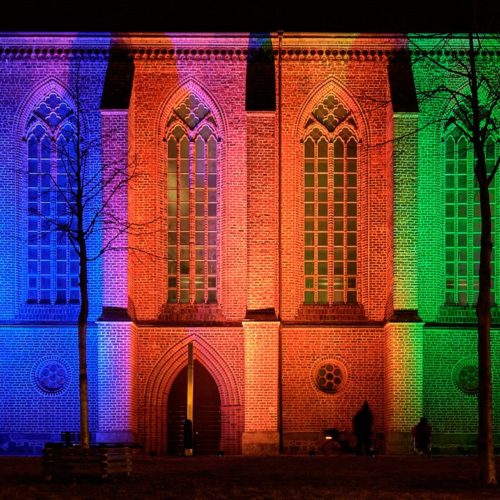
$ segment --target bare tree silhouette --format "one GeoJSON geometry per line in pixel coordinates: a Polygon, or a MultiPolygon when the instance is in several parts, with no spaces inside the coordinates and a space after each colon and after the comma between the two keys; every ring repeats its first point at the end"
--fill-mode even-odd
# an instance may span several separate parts
{"type": "Polygon", "coordinates": [[[90,448],[87,355],[87,331],[89,311],[89,263],[98,260],[105,252],[128,249],[123,244],[123,237],[137,229],[115,205],[114,200],[124,193],[137,175],[132,163],[126,158],[115,158],[101,167],[95,159],[107,137],[88,133],[90,112],[85,108],[80,75],[80,68],[76,64],[73,88],[71,90],[75,108],[68,111],[68,124],[62,131],[56,145],[53,139],[53,147],[57,152],[57,169],[43,173],[44,179],[40,196],[55,202],[55,210],[41,210],[31,205],[28,215],[40,217],[44,222],[44,226],[61,238],[68,241],[77,257],[79,272],[78,280],[79,294],[78,333],[79,378],[80,421],[80,440],[82,448],[90,448]],[[90,240],[100,235],[101,230],[106,236],[96,250],[95,244],[89,244],[90,240]]]}
{"type": "Polygon", "coordinates": [[[449,116],[439,117],[446,130],[456,129],[466,139],[467,147],[472,151],[476,196],[480,206],[481,231],[480,235],[479,286],[476,308],[478,340],[478,362],[479,378],[478,411],[479,416],[478,433],[480,472],[481,481],[485,484],[496,484],[496,473],[494,455],[490,334],[492,318],[491,308],[492,268],[491,264],[493,247],[492,230],[491,189],[500,164],[500,157],[495,149],[495,142],[498,136],[500,121],[500,69],[498,63],[498,50],[500,46],[500,39],[496,36],[469,32],[464,35],[434,35],[409,37],[415,71],[426,71],[426,88],[417,89],[419,102],[432,101],[448,102],[452,110],[449,116]]]}

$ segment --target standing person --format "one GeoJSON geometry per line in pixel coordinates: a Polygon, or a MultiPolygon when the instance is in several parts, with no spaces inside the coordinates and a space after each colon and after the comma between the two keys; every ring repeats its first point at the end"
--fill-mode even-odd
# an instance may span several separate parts
{"type": "Polygon", "coordinates": [[[426,417],[421,417],[420,421],[417,425],[412,428],[412,434],[414,441],[414,451],[423,454],[430,455],[430,440],[432,429],[426,417]]]}
{"type": "Polygon", "coordinates": [[[363,451],[366,455],[370,456],[372,453],[371,446],[371,442],[373,419],[373,414],[366,400],[365,400],[360,410],[355,415],[353,418],[353,432],[356,438],[356,455],[362,455],[363,451]]]}

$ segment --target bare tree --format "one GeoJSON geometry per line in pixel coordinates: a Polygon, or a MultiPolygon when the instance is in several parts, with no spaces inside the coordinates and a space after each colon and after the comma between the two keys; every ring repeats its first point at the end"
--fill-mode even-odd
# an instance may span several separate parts
{"type": "Polygon", "coordinates": [[[465,35],[437,35],[426,37],[409,37],[415,67],[429,71],[426,77],[429,83],[426,89],[417,90],[420,100],[446,100],[451,103],[453,109],[449,117],[439,118],[446,120],[446,126],[456,127],[467,141],[469,148],[473,151],[474,161],[473,165],[481,214],[480,256],[479,263],[479,290],[476,308],[478,340],[478,360],[479,382],[478,405],[478,447],[480,467],[480,479],[485,484],[493,485],[497,483],[494,453],[490,332],[492,319],[491,306],[492,268],[491,263],[493,246],[492,233],[491,189],[500,163],[500,156],[491,157],[491,148],[487,151],[488,144],[499,133],[500,105],[500,72],[498,61],[499,40],[492,36],[470,32],[465,35]]]}
{"type": "Polygon", "coordinates": [[[57,150],[57,172],[44,174],[50,178],[50,185],[44,188],[46,192],[56,203],[57,209],[50,214],[42,213],[33,214],[43,218],[57,235],[64,235],[78,257],[79,269],[79,279],[78,283],[80,295],[78,321],[79,391],[80,413],[80,441],[82,448],[90,448],[87,356],[87,330],[89,310],[89,263],[97,260],[106,252],[124,248],[120,239],[134,228],[114,207],[113,201],[129,186],[136,174],[126,158],[117,158],[110,164],[106,164],[103,169],[95,160],[101,149],[101,142],[107,138],[89,132],[90,125],[88,121],[90,114],[85,107],[85,101],[82,97],[82,81],[78,67],[76,67],[73,89],[74,107],[70,112],[69,124],[62,133],[65,137],[54,146],[57,150]],[[98,248],[89,242],[101,231],[106,232],[106,237],[98,248]]]}

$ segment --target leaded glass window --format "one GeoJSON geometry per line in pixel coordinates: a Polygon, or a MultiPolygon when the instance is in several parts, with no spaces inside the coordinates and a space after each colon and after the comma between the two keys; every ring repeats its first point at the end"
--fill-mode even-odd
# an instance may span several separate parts
{"type": "Polygon", "coordinates": [[[357,248],[358,142],[355,131],[355,123],[346,107],[333,96],[324,99],[313,111],[307,125],[308,130],[304,142],[304,303],[310,304],[357,303],[357,248]]]}
{"type": "Polygon", "coordinates": [[[166,134],[167,152],[168,239],[168,303],[217,303],[217,182],[218,144],[215,121],[212,117],[209,109],[197,96],[190,94],[175,108],[166,134]]]}
{"type": "MultiPolygon", "coordinates": [[[[473,169],[474,155],[469,141],[456,129],[447,138],[445,142],[445,263],[446,283],[445,300],[447,304],[470,305],[477,303],[479,288],[479,271],[481,220],[481,214],[479,200],[479,192],[473,169]]],[[[486,159],[488,171],[492,170],[496,157],[495,153],[496,145],[492,138],[488,138],[486,144],[486,159]]],[[[495,208],[496,190],[494,186],[495,180],[490,187],[490,205],[492,209],[492,236],[494,240],[496,212],[495,208]]],[[[495,257],[493,252],[491,261],[492,271],[492,299],[494,302],[495,277],[495,257]]]]}
{"type": "Polygon", "coordinates": [[[66,304],[79,302],[79,290],[78,286],[79,264],[78,257],[65,232],[56,228],[74,224],[67,202],[70,197],[74,178],[68,168],[69,160],[74,154],[75,116],[69,105],[56,92],[51,92],[42,100],[29,117],[26,137],[27,151],[27,280],[26,286],[28,303],[41,304],[66,304]]]}

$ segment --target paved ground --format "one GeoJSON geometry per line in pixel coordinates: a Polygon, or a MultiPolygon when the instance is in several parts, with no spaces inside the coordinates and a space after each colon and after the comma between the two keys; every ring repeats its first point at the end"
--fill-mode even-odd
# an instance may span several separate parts
{"type": "MultiPolygon", "coordinates": [[[[349,456],[321,456],[311,457],[285,456],[268,458],[227,457],[153,458],[135,457],[133,477],[101,481],[44,482],[40,474],[41,462],[39,458],[24,458],[0,457],[0,499],[112,499],[117,498],[130,499],[167,498],[180,499],[233,499],[244,498],[267,499],[395,498],[402,499],[427,498],[500,498],[500,488],[481,489],[477,481],[478,474],[477,459],[473,457],[440,457],[406,456],[402,457],[378,456],[373,458],[349,456]]],[[[500,460],[498,466],[500,479],[500,460]]]]}

